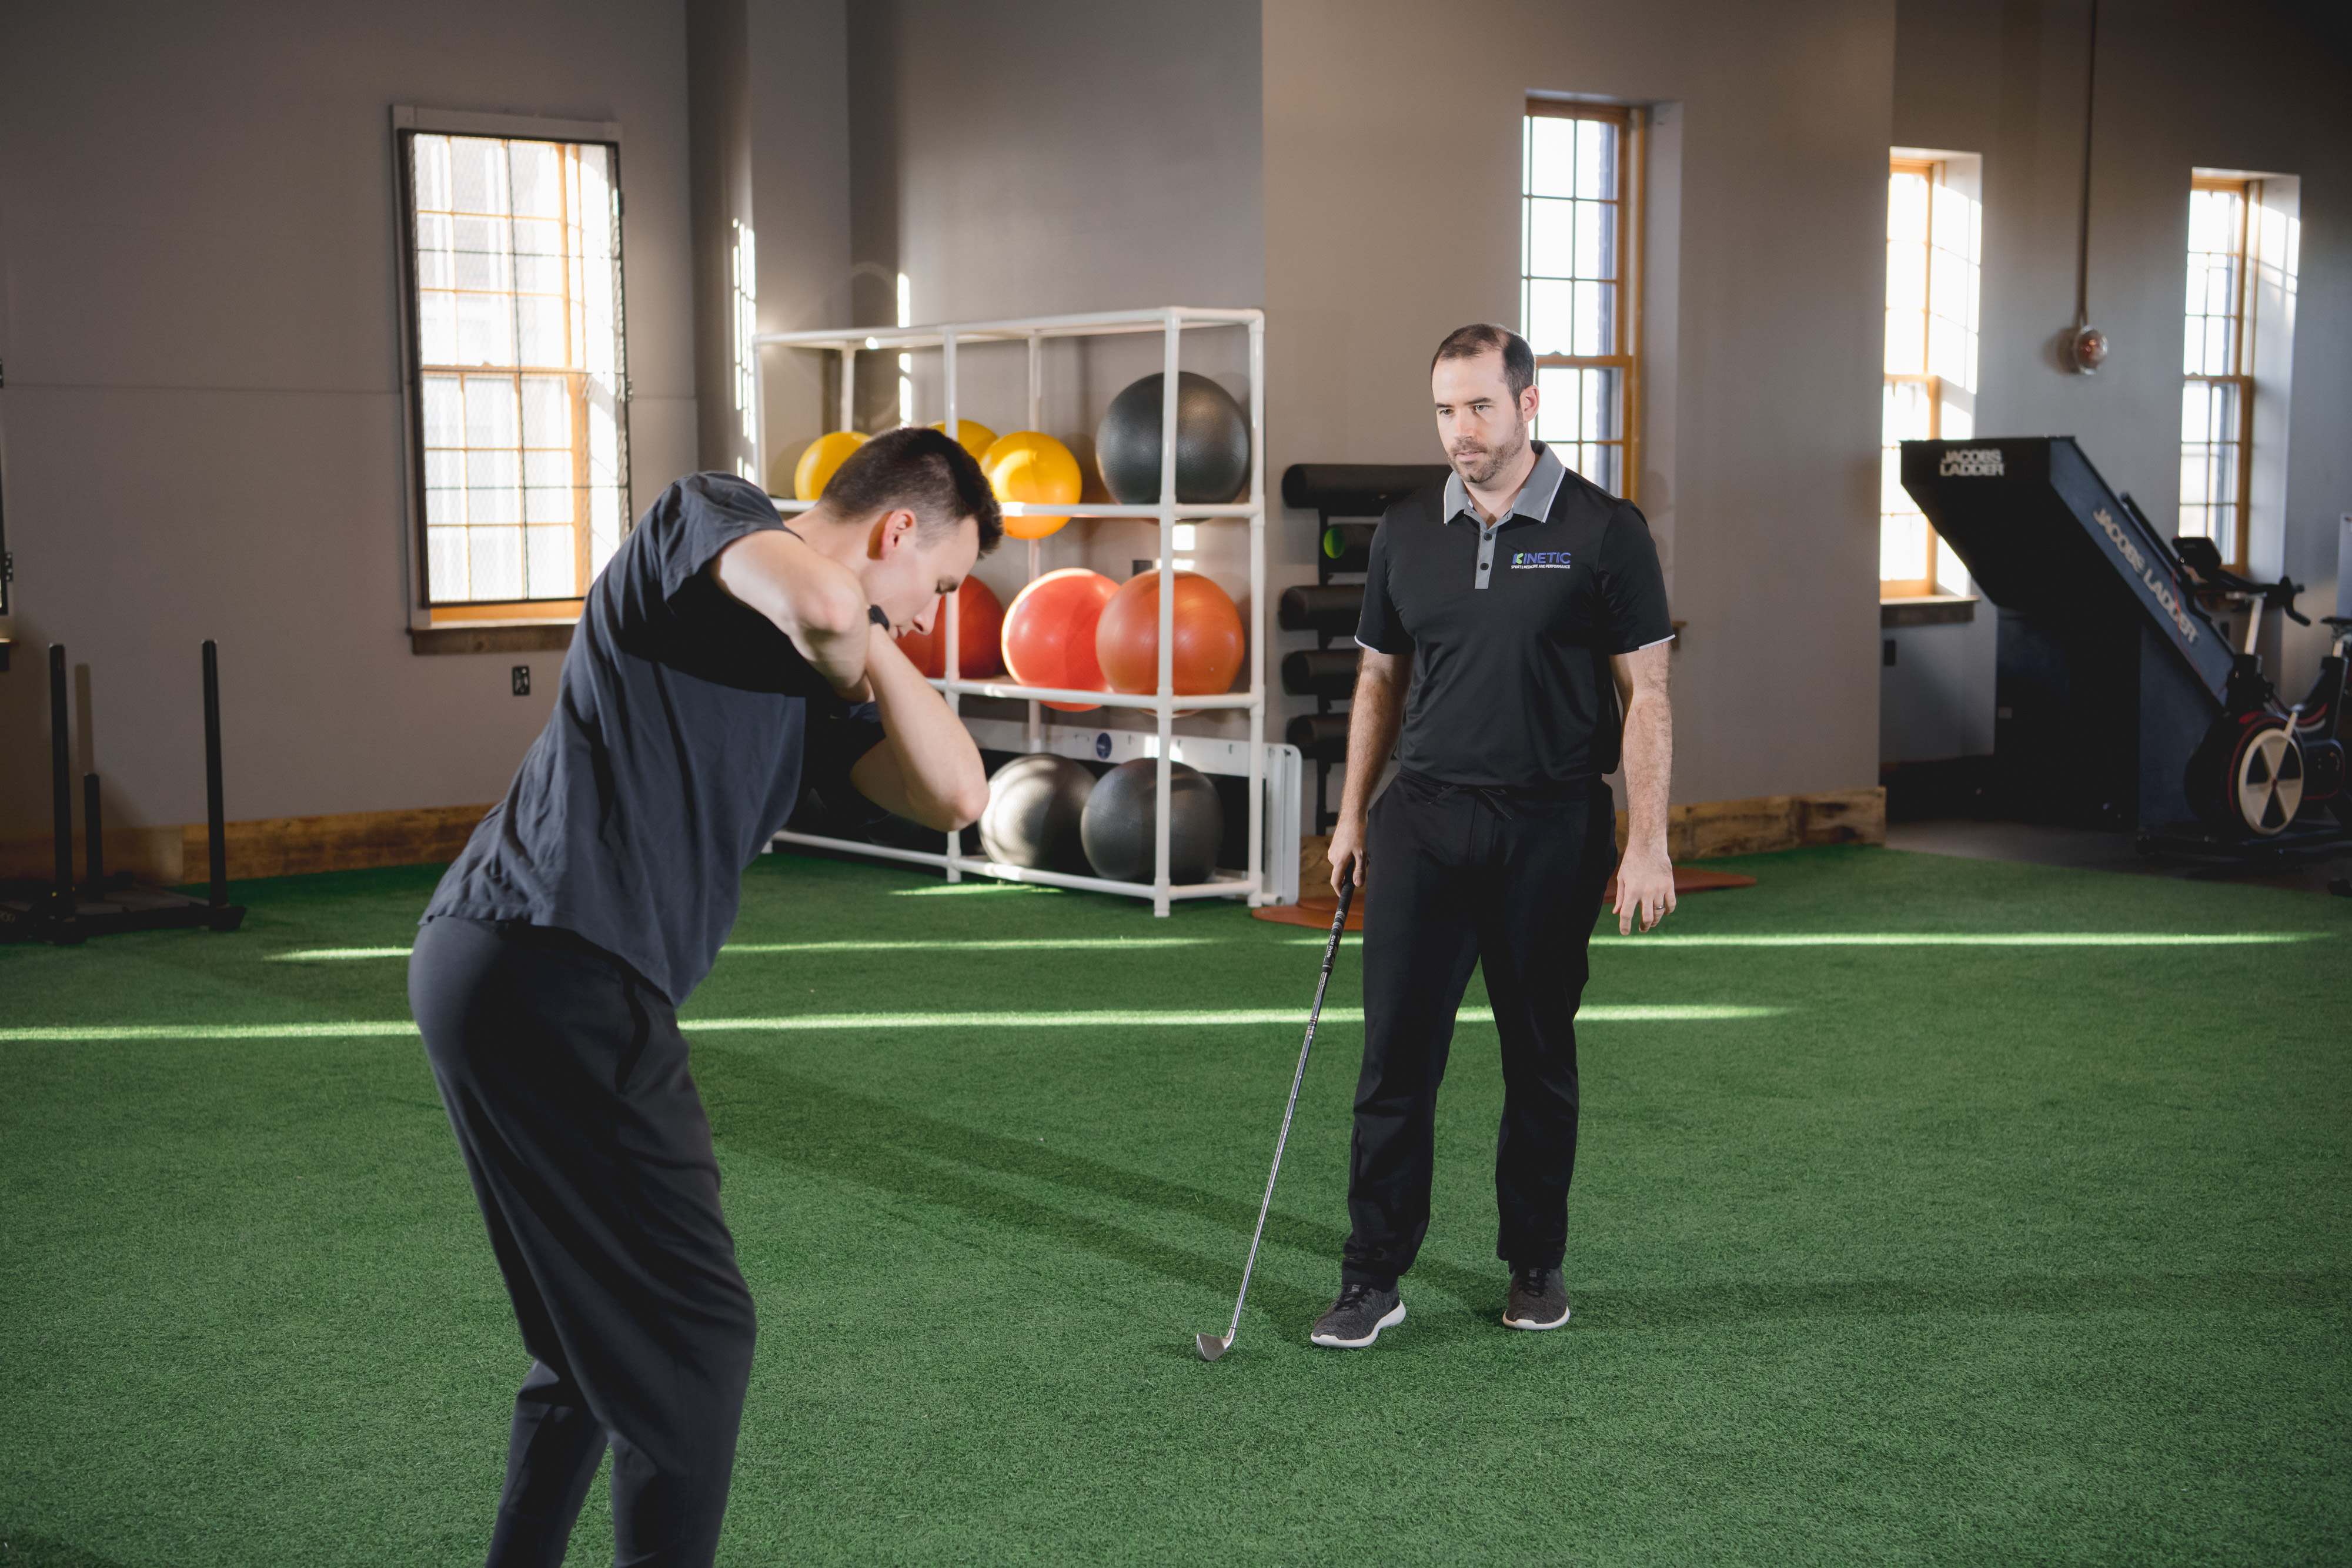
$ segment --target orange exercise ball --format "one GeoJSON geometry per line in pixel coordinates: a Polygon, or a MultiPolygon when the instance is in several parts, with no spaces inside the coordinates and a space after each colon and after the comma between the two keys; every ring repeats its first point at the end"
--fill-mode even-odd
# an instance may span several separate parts
{"type": "MultiPolygon", "coordinates": [[[[1024,431],[1006,434],[991,444],[979,460],[998,500],[1027,504],[1070,504],[1080,500],[1084,476],[1075,456],[1064,444],[1043,433],[1024,431]]],[[[1041,538],[1055,532],[1068,521],[1067,516],[1022,516],[1004,517],[1004,533],[1017,539],[1041,538]]]]}
{"type": "MultiPolygon", "coordinates": [[[[1175,575],[1172,693],[1179,695],[1217,695],[1230,691],[1243,664],[1246,643],[1242,618],[1232,599],[1206,575],[1181,570],[1175,575]]],[[[1100,614],[1096,637],[1097,658],[1111,690],[1132,694],[1156,694],[1159,685],[1160,572],[1141,572],[1120,588],[1100,614]]]]}
{"type": "MultiPolygon", "coordinates": [[[[1003,658],[1015,683],[1027,685],[1098,691],[1107,689],[1097,656],[1097,622],[1119,589],[1109,578],[1079,567],[1047,572],[1026,586],[1008,608],[1002,626],[1003,658]]],[[[1069,712],[1087,711],[1101,705],[1054,702],[1045,706],[1069,712]]]]}
{"type": "MultiPolygon", "coordinates": [[[[988,678],[1003,673],[999,643],[1005,612],[1003,603],[986,583],[976,577],[967,576],[958,595],[959,628],[959,678],[988,678]]],[[[945,676],[946,604],[938,607],[930,632],[909,631],[898,638],[898,645],[927,677],[945,676]]]]}

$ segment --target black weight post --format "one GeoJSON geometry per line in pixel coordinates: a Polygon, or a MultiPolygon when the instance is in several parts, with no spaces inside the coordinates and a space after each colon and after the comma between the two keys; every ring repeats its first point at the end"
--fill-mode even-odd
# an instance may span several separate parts
{"type": "Polygon", "coordinates": [[[58,940],[66,942],[65,929],[70,927],[75,913],[72,849],[73,839],[66,651],[62,643],[49,645],[50,701],[52,727],[53,838],[55,856],[55,883],[50,916],[59,929],[58,940]]]}
{"type": "Polygon", "coordinates": [[[100,776],[93,771],[83,775],[85,850],[85,885],[96,898],[101,892],[105,879],[100,776]]]}
{"type": "Polygon", "coordinates": [[[209,875],[208,906],[217,911],[228,907],[216,643],[207,638],[202,644],[203,690],[206,772],[209,875]]]}

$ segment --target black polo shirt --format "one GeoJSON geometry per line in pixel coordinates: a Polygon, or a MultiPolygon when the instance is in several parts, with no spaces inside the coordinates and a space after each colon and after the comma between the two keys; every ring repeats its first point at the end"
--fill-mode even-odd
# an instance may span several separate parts
{"type": "Polygon", "coordinates": [[[1670,639],[1674,634],[1655,548],[1640,510],[1570,472],[1549,448],[1537,442],[1538,462],[1507,517],[1490,528],[1477,518],[1459,474],[1389,508],[1373,539],[1358,641],[1364,648],[1414,660],[1398,758],[1402,768],[1441,781],[1489,788],[1542,789],[1575,783],[1613,771],[1619,763],[1622,719],[1608,660],[1670,639]]]}

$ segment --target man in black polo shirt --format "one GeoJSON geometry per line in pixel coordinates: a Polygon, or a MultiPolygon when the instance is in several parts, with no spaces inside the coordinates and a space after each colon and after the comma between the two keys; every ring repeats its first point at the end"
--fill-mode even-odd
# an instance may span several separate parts
{"type": "Polygon", "coordinates": [[[1003,528],[997,507],[973,457],[937,432],[901,429],[868,442],[835,472],[819,505],[788,528],[755,485],[715,472],[679,480],[649,509],[589,591],[547,727],[429,903],[410,965],[411,1002],[533,1365],[517,1396],[490,1564],[556,1564],[607,1447],[618,1563],[687,1568],[714,1560],[754,1345],[753,1307],[721,1212],[709,1125],[691,1078],[675,1011],[709,971],[736,917],[741,872],[782,827],[809,779],[836,808],[856,795],[949,831],[975,820],[986,803],[985,773],[969,734],[892,640],[896,632],[924,626],[1003,528]]]}
{"type": "Polygon", "coordinates": [[[1506,1325],[1553,1329],[1570,1318],[1561,1270],[1580,1105],[1573,1022],[1587,974],[1587,945],[1615,856],[1613,800],[1602,776],[1623,759],[1631,827],[1615,908],[1622,932],[1653,927],[1675,904],[1664,839],[1672,750],[1666,647],[1674,635],[1654,547],[1639,510],[1575,475],[1528,433],[1538,402],[1529,346],[1506,329],[1478,324],[1449,334],[1432,363],[1436,421],[1454,472],[1444,483],[1391,507],[1374,538],[1358,641],[1362,645],[1342,804],[1329,850],[1335,885],[1350,873],[1364,891],[1365,1054],[1356,1099],[1341,1295],[1313,1328],[1315,1344],[1361,1349],[1405,1317],[1397,1280],[1412,1264],[1429,1226],[1435,1102],[1460,1002],[1474,967],[1483,966],[1500,1040],[1507,1092],[1497,1145],[1498,1257],[1512,1267],[1506,1325]],[[1370,798],[1394,747],[1400,770],[1375,805],[1370,798]]]}

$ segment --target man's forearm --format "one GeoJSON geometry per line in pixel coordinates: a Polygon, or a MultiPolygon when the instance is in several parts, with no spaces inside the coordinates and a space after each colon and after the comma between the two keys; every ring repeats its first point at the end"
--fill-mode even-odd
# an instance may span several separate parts
{"type": "Polygon", "coordinates": [[[1628,847],[1664,852],[1671,778],[1673,740],[1670,707],[1663,694],[1641,693],[1629,704],[1624,727],[1624,768],[1628,796],[1628,847]]]}
{"type": "Polygon", "coordinates": [[[950,816],[965,822],[974,819],[986,798],[985,770],[969,731],[885,631],[871,627],[872,643],[863,661],[890,749],[896,757],[900,786],[918,808],[917,819],[933,822],[950,816]]]}
{"type": "Polygon", "coordinates": [[[1397,680],[1368,669],[1360,673],[1350,704],[1349,740],[1340,810],[1342,816],[1360,817],[1368,810],[1370,798],[1395,746],[1402,724],[1402,692],[1397,680]]]}

